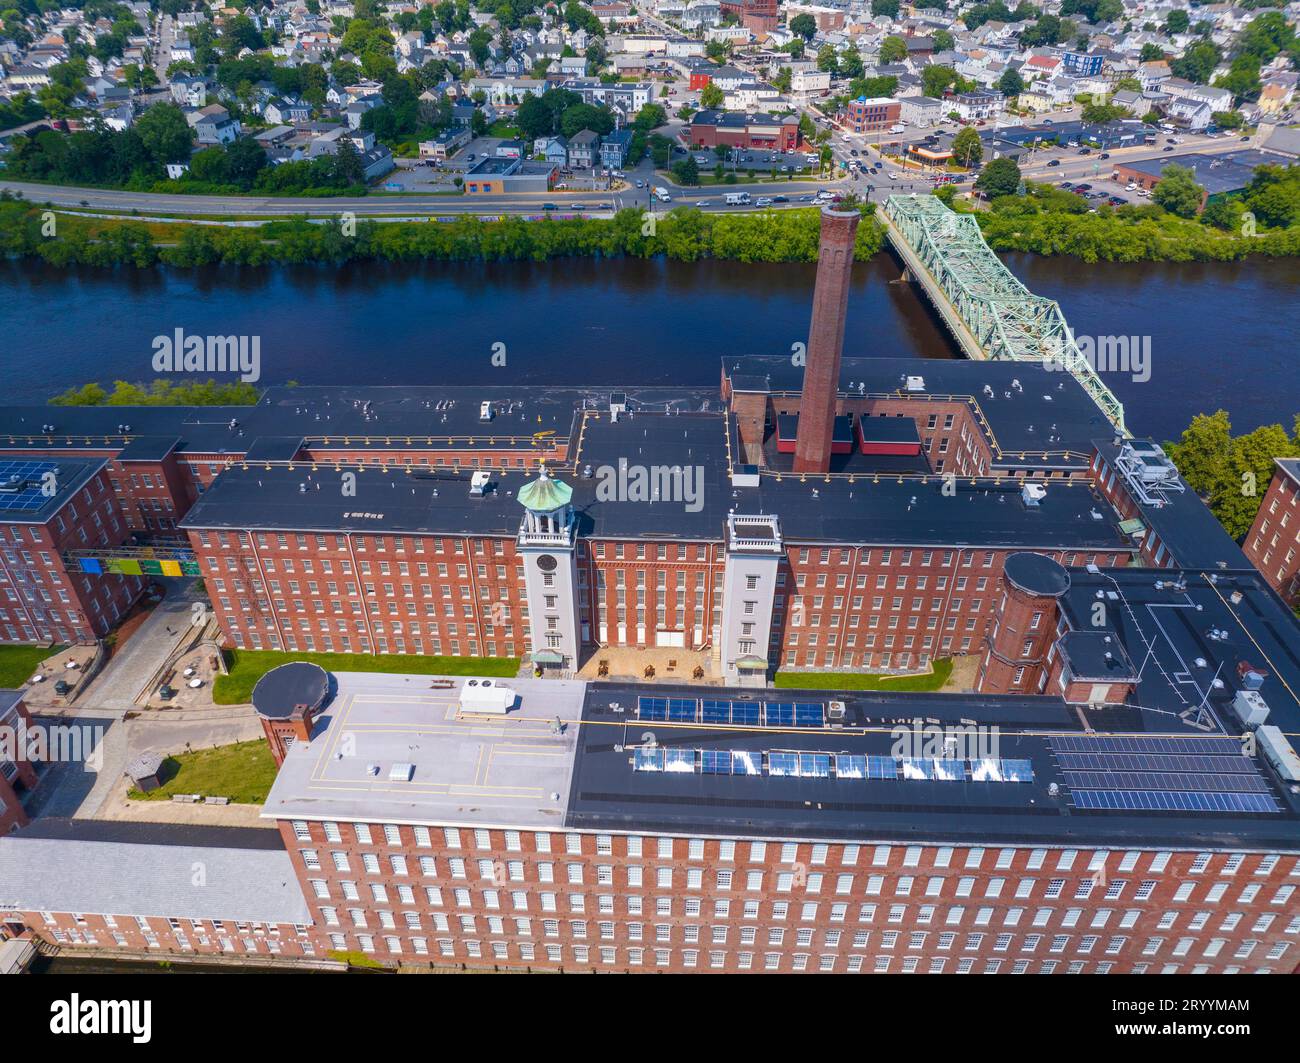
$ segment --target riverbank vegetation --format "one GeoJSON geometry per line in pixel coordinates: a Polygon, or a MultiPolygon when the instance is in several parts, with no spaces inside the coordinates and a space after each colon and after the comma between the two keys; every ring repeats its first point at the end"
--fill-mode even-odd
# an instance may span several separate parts
{"type": "Polygon", "coordinates": [[[1273,474],[1275,458],[1300,457],[1300,413],[1296,417],[1291,435],[1281,424],[1263,425],[1249,433],[1233,436],[1228,412],[1221,409],[1212,414],[1196,416],[1177,442],[1166,445],[1168,453],[1186,481],[1206,502],[1229,534],[1239,541],[1248,533],[1273,474]]]}
{"type": "Polygon", "coordinates": [[[260,397],[260,391],[250,383],[242,381],[218,383],[214,380],[198,381],[160,379],[144,384],[116,380],[111,392],[95,381],[69,390],[49,400],[51,406],[132,406],[255,405],[260,397]]]}
{"type": "MultiPolygon", "coordinates": [[[[1089,201],[1071,191],[1026,182],[1024,194],[995,195],[988,210],[975,213],[985,239],[994,250],[1075,256],[1086,261],[1234,261],[1253,255],[1288,256],[1300,254],[1300,167],[1265,166],[1258,168],[1250,185],[1239,194],[1210,202],[1198,216],[1202,192],[1187,172],[1171,165],[1150,203],[1113,207],[1105,203],[1092,210],[1089,201]]],[[[941,196],[958,210],[969,209],[942,188],[941,196]]],[[[1000,181],[997,192],[1008,186],[1000,181]]]]}
{"type": "MultiPolygon", "coordinates": [[[[56,212],[53,227],[48,223],[50,210],[0,195],[0,255],[38,258],[57,266],[202,266],[214,264],[339,263],[350,261],[479,261],[543,260],[564,257],[666,257],[680,262],[711,258],[747,262],[815,262],[818,248],[819,211],[800,209],[762,214],[707,215],[694,208],[681,207],[654,217],[631,208],[608,218],[546,218],[536,221],[513,216],[490,221],[463,215],[445,221],[399,222],[330,220],[317,224],[300,217],[240,228],[94,218],[56,212]]],[[[864,261],[879,251],[884,240],[879,226],[869,219],[858,230],[856,258],[864,261]]]]}

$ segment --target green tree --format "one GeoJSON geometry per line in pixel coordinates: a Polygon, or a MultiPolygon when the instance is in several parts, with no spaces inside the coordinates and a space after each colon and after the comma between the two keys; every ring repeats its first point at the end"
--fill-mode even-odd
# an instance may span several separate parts
{"type": "Polygon", "coordinates": [[[699,182],[699,173],[698,166],[693,155],[688,154],[686,158],[674,164],[671,169],[674,180],[679,184],[685,186],[697,186],[699,182]]]}
{"type": "Polygon", "coordinates": [[[1184,10],[1174,10],[1169,13],[1164,24],[1164,32],[1170,35],[1184,33],[1190,28],[1190,14],[1184,10]]]}
{"type": "Polygon", "coordinates": [[[887,36],[882,42],[879,54],[879,61],[883,64],[902,62],[908,58],[908,50],[906,42],[901,36],[887,36]]]}
{"type": "Polygon", "coordinates": [[[953,140],[952,149],[954,159],[962,165],[968,167],[982,160],[983,149],[981,140],[976,129],[970,126],[966,126],[959,130],[953,140]]]}
{"type": "Polygon", "coordinates": [[[1208,504],[1228,533],[1239,540],[1249,531],[1274,468],[1275,458],[1300,455],[1300,447],[1280,424],[1266,425],[1239,437],[1232,437],[1230,420],[1226,411],[1220,410],[1211,415],[1197,415],[1177,443],[1169,448],[1170,456],[1187,482],[1208,504]]]}
{"type": "Polygon", "coordinates": [[[788,25],[790,32],[810,42],[816,35],[817,29],[816,19],[810,14],[802,13],[790,18],[788,25]]]}
{"type": "Polygon", "coordinates": [[[874,16],[883,16],[891,18],[898,18],[900,5],[899,0],[871,0],[871,11],[874,16]]]}
{"type": "Polygon", "coordinates": [[[711,82],[700,91],[700,104],[702,109],[716,109],[722,106],[725,98],[723,90],[711,82]]]}
{"type": "Polygon", "coordinates": [[[953,68],[942,65],[931,65],[924,68],[922,72],[922,91],[925,96],[938,99],[943,97],[944,91],[956,81],[957,75],[953,68]]]}
{"type": "Polygon", "coordinates": [[[1158,45],[1151,42],[1143,44],[1139,54],[1139,62],[1154,62],[1163,60],[1165,56],[1163,49],[1158,45]]]}
{"type": "Polygon", "coordinates": [[[1017,70],[1008,68],[1002,75],[997,83],[998,90],[1008,97],[1017,97],[1025,90],[1025,81],[1017,70]]]}
{"type": "Polygon", "coordinates": [[[193,134],[183,112],[174,103],[158,103],[146,110],[136,121],[134,127],[151,155],[158,164],[188,161],[190,156],[193,134]]]}
{"type": "Polygon", "coordinates": [[[986,194],[990,199],[1016,193],[1020,185],[1021,175],[1020,168],[1014,160],[1005,157],[992,160],[984,167],[975,183],[975,187],[986,194]]]}
{"type": "Polygon", "coordinates": [[[1187,218],[1194,217],[1201,207],[1205,190],[1196,184],[1192,170],[1177,164],[1171,164],[1162,168],[1160,181],[1156,185],[1151,198],[1161,207],[1170,213],[1187,218]]]}
{"type": "Polygon", "coordinates": [[[953,35],[947,30],[940,29],[933,32],[933,38],[935,51],[939,52],[950,51],[955,47],[955,41],[953,35]]]}

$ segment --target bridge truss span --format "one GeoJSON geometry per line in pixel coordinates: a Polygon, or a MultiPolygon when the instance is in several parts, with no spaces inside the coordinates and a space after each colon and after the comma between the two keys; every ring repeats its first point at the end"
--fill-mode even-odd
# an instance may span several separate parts
{"type": "Polygon", "coordinates": [[[968,337],[958,336],[968,353],[989,359],[1045,362],[1072,374],[1116,427],[1126,433],[1122,404],[1101,380],[1094,367],[1080,351],[1058,303],[1030,292],[989,248],[973,215],[957,214],[932,195],[890,195],[883,210],[886,233],[910,266],[921,266],[918,277],[944,316],[955,313],[968,337]],[[978,351],[969,350],[971,339],[978,351]]]}

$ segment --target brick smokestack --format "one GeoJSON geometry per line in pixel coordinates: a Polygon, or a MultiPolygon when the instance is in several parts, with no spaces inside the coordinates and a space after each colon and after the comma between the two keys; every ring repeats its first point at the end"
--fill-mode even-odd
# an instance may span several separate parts
{"type": "Polygon", "coordinates": [[[829,469],[847,305],[856,232],[860,219],[859,211],[822,210],[819,257],[804,375],[793,470],[797,472],[825,472],[829,469]]]}

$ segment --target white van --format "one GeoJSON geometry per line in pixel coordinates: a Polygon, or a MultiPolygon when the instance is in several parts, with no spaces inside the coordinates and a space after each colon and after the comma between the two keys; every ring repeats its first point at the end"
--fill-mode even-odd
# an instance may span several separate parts
{"type": "Polygon", "coordinates": [[[901,124],[896,124],[890,127],[889,132],[892,134],[899,134],[904,133],[906,129],[905,125],[901,124]]]}
{"type": "Polygon", "coordinates": [[[751,200],[750,194],[746,192],[730,193],[725,195],[725,203],[728,205],[748,205],[751,200]]]}
{"type": "Polygon", "coordinates": [[[671,202],[671,195],[663,188],[659,186],[655,186],[653,190],[656,199],[657,199],[661,202],[671,202]]]}

